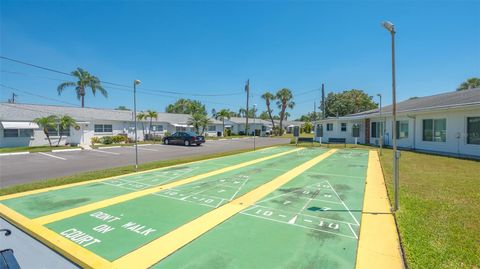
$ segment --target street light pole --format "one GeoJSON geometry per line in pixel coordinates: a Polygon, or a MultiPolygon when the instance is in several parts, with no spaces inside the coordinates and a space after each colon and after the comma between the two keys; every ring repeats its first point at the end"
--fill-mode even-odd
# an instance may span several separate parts
{"type": "Polygon", "coordinates": [[[382,124],[381,123],[380,140],[380,154],[382,157],[383,153],[382,150],[383,144],[383,140],[384,134],[383,129],[384,131],[384,122],[382,116],[382,96],[381,94],[377,94],[377,95],[379,98],[379,105],[380,109],[379,110],[381,122],[382,124]]]}
{"type": "Polygon", "coordinates": [[[137,173],[138,169],[138,155],[137,130],[137,122],[136,103],[136,86],[140,84],[142,82],[139,80],[134,80],[133,84],[134,88],[134,120],[135,130],[134,134],[135,138],[135,170],[137,173]]]}
{"type": "Polygon", "coordinates": [[[393,121],[392,125],[393,159],[393,164],[394,172],[393,170],[394,184],[394,198],[395,202],[393,210],[397,211],[399,207],[399,199],[398,195],[399,189],[399,165],[400,151],[397,150],[396,127],[396,88],[395,65],[395,34],[396,32],[393,24],[387,21],[382,23],[383,27],[387,29],[391,34],[392,63],[392,113],[393,121]]]}
{"type": "Polygon", "coordinates": [[[254,104],[253,106],[254,126],[254,138],[253,136],[254,140],[253,138],[254,152],[256,149],[256,106],[258,105],[254,104]]]}

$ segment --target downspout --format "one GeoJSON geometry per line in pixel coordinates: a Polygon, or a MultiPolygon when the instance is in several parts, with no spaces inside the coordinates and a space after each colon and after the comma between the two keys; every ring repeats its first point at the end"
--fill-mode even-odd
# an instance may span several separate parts
{"type": "Polygon", "coordinates": [[[414,119],[413,120],[413,148],[411,149],[415,150],[416,148],[416,116],[414,115],[408,115],[407,113],[407,117],[410,118],[414,119]]]}

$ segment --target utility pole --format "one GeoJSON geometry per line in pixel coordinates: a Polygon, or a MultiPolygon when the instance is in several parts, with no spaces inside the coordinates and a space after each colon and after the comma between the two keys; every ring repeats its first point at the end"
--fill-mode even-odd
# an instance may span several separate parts
{"type": "Polygon", "coordinates": [[[316,101],[314,101],[314,107],[313,120],[315,123],[316,119],[316,101]]]}
{"type": "Polygon", "coordinates": [[[16,100],[14,99],[19,96],[13,92],[12,93],[12,98],[10,99],[8,99],[8,103],[15,103],[16,100]]]}
{"type": "Polygon", "coordinates": [[[322,101],[321,99],[322,103],[322,119],[325,119],[326,117],[326,109],[325,96],[325,92],[324,85],[322,82],[322,101]]]}
{"type": "Polygon", "coordinates": [[[247,135],[248,137],[249,133],[248,134],[249,130],[248,122],[249,114],[249,91],[250,93],[249,79],[246,81],[245,90],[247,98],[246,103],[246,120],[245,131],[245,135],[247,135]]]}
{"type": "Polygon", "coordinates": [[[379,110],[381,122],[380,139],[380,155],[382,156],[383,154],[382,149],[383,145],[384,131],[383,131],[385,127],[384,125],[384,121],[382,116],[382,96],[381,94],[377,94],[378,97],[379,95],[379,110]]]}
{"type": "Polygon", "coordinates": [[[134,92],[134,114],[135,134],[134,132],[135,140],[135,172],[138,172],[138,144],[137,139],[138,141],[137,134],[137,122],[136,103],[136,86],[139,85],[140,85],[141,81],[139,80],[134,80],[133,84],[134,92]]]}

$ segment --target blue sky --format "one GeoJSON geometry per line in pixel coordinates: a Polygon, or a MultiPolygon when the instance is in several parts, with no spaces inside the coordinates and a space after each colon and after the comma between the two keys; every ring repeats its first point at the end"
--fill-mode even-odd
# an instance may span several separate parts
{"type": "MultiPolygon", "coordinates": [[[[15,1],[1,0],[1,28],[0,55],[67,72],[81,66],[103,80],[130,85],[135,78],[143,81],[139,90],[148,89],[138,95],[138,108],[164,111],[166,105],[181,97],[199,99],[207,105],[208,110],[226,108],[236,111],[246,103],[243,88],[246,80],[251,79],[252,103],[257,103],[260,111],[266,108],[259,96],[266,90],[275,91],[283,87],[291,88],[295,95],[296,107],[290,113],[295,117],[313,110],[313,100],[320,100],[320,84],[325,83],[327,92],[357,88],[371,95],[383,93],[385,105],[391,102],[391,62],[389,33],[380,26],[381,21],[390,19],[397,27],[397,84],[399,100],[451,91],[467,78],[480,75],[480,1],[346,1],[292,2],[276,1],[256,2],[214,1],[177,2],[133,1],[15,1]],[[226,94],[236,95],[195,97],[194,94],[226,94]],[[189,93],[183,95],[163,94],[158,90],[189,93]]],[[[63,105],[69,103],[78,105],[73,89],[58,97],[56,90],[59,80],[70,80],[65,76],[1,60],[1,84],[21,90],[17,92],[19,102],[63,105]]],[[[85,106],[113,108],[122,105],[132,108],[132,93],[125,89],[105,85],[109,93],[109,98],[87,94],[85,106]]],[[[12,89],[1,87],[0,100],[5,101],[11,95],[12,89]]]]}

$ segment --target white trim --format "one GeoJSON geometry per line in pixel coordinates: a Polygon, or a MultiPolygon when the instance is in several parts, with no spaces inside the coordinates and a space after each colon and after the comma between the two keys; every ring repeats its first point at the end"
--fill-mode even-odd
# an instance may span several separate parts
{"type": "Polygon", "coordinates": [[[37,123],[31,122],[18,122],[2,121],[1,123],[3,127],[3,129],[38,129],[40,128],[37,123]]]}

